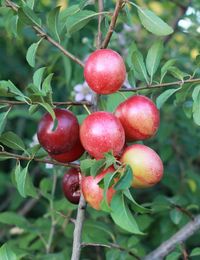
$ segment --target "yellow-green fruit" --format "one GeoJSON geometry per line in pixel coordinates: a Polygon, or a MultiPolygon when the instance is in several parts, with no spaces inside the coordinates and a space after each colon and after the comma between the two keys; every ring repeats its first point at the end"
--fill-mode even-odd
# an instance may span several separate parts
{"type": "Polygon", "coordinates": [[[123,153],[121,159],[122,162],[129,165],[132,169],[133,173],[133,181],[132,186],[135,188],[145,188],[153,186],[161,180],[163,175],[163,164],[160,158],[156,152],[147,146],[139,144],[135,144],[126,148],[123,153]]]}

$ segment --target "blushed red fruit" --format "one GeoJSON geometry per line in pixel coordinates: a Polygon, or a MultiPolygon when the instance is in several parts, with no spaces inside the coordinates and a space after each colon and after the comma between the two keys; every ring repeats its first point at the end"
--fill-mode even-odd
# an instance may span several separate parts
{"type": "Polygon", "coordinates": [[[150,99],[146,97],[141,95],[136,95],[138,96],[133,96],[129,98],[118,106],[115,112],[115,116],[119,119],[124,128],[127,141],[142,140],[152,137],[157,131],[159,127],[160,122],[160,118],[159,111],[154,103],[150,99]]]}
{"type": "MultiPolygon", "coordinates": [[[[99,187],[98,183],[103,179],[106,174],[109,174],[115,171],[115,170],[112,166],[107,169],[103,171],[95,177],[91,176],[82,177],[81,182],[81,189],[84,197],[86,201],[89,205],[95,209],[99,210],[100,209],[100,205],[103,199],[103,189],[99,187]]],[[[112,188],[114,187],[110,187],[107,192],[107,199],[108,203],[110,203],[112,199],[112,198],[116,191],[112,188]]]]}
{"type": "Polygon", "coordinates": [[[81,193],[80,192],[80,174],[78,170],[79,169],[72,168],[71,167],[63,177],[62,182],[62,189],[65,196],[70,202],[74,204],[78,204],[79,202],[81,193]]]}
{"type": "Polygon", "coordinates": [[[111,113],[107,112],[99,111],[100,112],[95,112],[88,116],[83,122],[80,128],[80,136],[81,142],[86,151],[93,157],[97,159],[103,158],[106,152],[112,151],[114,155],[118,155],[122,149],[124,145],[125,141],[125,135],[124,130],[119,120],[111,113]]]}
{"type": "Polygon", "coordinates": [[[132,186],[135,188],[145,188],[153,186],[161,180],[163,175],[163,165],[162,161],[156,152],[152,149],[147,146],[140,144],[135,144],[126,148],[123,153],[121,159],[122,162],[129,165],[132,169],[133,173],[133,182],[132,186]]]}
{"type": "Polygon", "coordinates": [[[63,109],[57,109],[59,108],[55,109],[54,109],[57,121],[57,125],[55,130],[54,128],[53,130],[54,124],[53,120],[50,114],[46,113],[42,118],[39,123],[37,133],[38,139],[41,145],[48,153],[57,154],[63,153],[69,151],[75,145],[78,140],[79,136],[79,125],[77,119],[73,113],[67,110],[63,109]]]}
{"type": "Polygon", "coordinates": [[[85,79],[89,86],[92,90],[99,94],[108,94],[116,92],[123,84],[125,80],[126,76],[126,68],[123,60],[121,56],[116,52],[110,49],[101,49],[94,51],[89,57],[86,62],[84,69],[84,75],[85,79]]]}
{"type": "Polygon", "coordinates": [[[70,162],[72,162],[79,159],[81,157],[85,150],[84,149],[80,141],[80,139],[79,138],[77,142],[72,148],[72,149],[67,152],[59,154],[49,154],[52,158],[59,162],[65,163],[70,162]]]}

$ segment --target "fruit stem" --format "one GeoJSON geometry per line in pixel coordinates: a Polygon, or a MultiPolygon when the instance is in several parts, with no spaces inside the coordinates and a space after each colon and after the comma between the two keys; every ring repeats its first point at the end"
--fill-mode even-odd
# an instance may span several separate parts
{"type": "Polygon", "coordinates": [[[90,116],[91,113],[89,109],[88,109],[86,105],[83,105],[84,108],[90,116]]]}

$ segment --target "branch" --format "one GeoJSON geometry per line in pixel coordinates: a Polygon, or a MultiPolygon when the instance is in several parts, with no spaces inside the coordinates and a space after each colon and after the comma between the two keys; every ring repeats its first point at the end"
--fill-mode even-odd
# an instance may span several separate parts
{"type": "Polygon", "coordinates": [[[19,160],[31,161],[32,160],[42,163],[56,165],[68,167],[71,167],[79,169],[81,167],[78,164],[74,163],[64,163],[58,162],[51,160],[47,159],[43,159],[28,157],[21,155],[8,152],[4,151],[1,151],[0,154],[0,158],[1,156],[2,155],[9,158],[19,160]]]}
{"type": "Polygon", "coordinates": [[[85,214],[86,203],[82,194],[81,195],[78,207],[77,215],[75,225],[74,233],[73,238],[73,242],[72,255],[71,260],[78,260],[80,259],[81,247],[81,238],[82,230],[85,214]]]}
{"type": "MultiPolygon", "coordinates": [[[[84,63],[75,56],[69,52],[62,46],[52,38],[46,33],[45,33],[43,29],[37,26],[32,26],[35,31],[37,32],[40,37],[45,39],[57,48],[66,56],[81,66],[84,67],[84,63]]],[[[6,6],[11,8],[12,9],[16,12],[18,12],[19,6],[16,5],[16,4],[9,0],[6,0],[6,6]]]]}
{"type": "Polygon", "coordinates": [[[124,1],[122,0],[117,0],[114,12],[112,17],[111,20],[108,31],[104,40],[102,44],[101,48],[107,48],[108,45],[114,31],[114,30],[118,16],[119,12],[122,7],[122,5],[124,1]]]}
{"type": "Polygon", "coordinates": [[[104,7],[103,0],[98,0],[98,9],[99,13],[98,20],[98,33],[97,38],[97,42],[96,46],[97,44],[97,49],[100,49],[101,47],[102,37],[101,26],[102,18],[102,14],[104,7]]]}
{"type": "Polygon", "coordinates": [[[81,246],[84,247],[90,246],[99,247],[113,248],[118,249],[118,250],[127,252],[128,254],[134,257],[138,260],[142,259],[141,258],[130,250],[120,246],[120,245],[112,243],[107,244],[91,243],[82,243],[81,246]]]}
{"type": "Polygon", "coordinates": [[[170,252],[176,247],[176,245],[181,243],[188,239],[191,236],[200,229],[200,215],[199,215],[192,221],[191,221],[183,227],[175,234],[169,239],[160,245],[159,247],[143,258],[143,260],[160,260],[162,259],[170,252]]]}
{"type": "MultiPolygon", "coordinates": [[[[85,101],[78,102],[76,101],[66,101],[62,102],[53,102],[53,105],[58,106],[62,106],[66,105],[67,106],[71,105],[78,106],[82,106],[86,105],[87,106],[91,106],[92,104],[91,102],[85,101]]],[[[10,100],[6,100],[0,99],[0,104],[16,105],[23,105],[28,103],[26,102],[20,101],[10,100]]],[[[30,104],[38,104],[38,102],[33,102],[30,104]]]]}
{"type": "Polygon", "coordinates": [[[182,85],[186,83],[191,83],[200,82],[200,78],[194,78],[196,79],[191,79],[180,81],[171,82],[158,84],[152,85],[141,87],[139,87],[131,89],[127,89],[121,88],[120,91],[123,92],[136,92],[142,90],[150,90],[160,88],[164,88],[166,87],[178,85],[178,86],[182,85]]]}

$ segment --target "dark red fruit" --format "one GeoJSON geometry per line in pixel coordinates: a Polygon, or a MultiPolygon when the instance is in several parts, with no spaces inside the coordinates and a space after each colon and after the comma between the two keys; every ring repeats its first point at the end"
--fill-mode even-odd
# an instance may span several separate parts
{"type": "Polygon", "coordinates": [[[80,174],[78,169],[74,168],[70,168],[67,172],[63,177],[62,184],[62,189],[65,196],[70,202],[74,204],[78,204],[80,199],[81,192],[80,191],[80,174]]]}
{"type": "Polygon", "coordinates": [[[84,75],[85,79],[89,86],[92,90],[99,94],[108,94],[116,92],[123,84],[125,80],[126,76],[126,68],[123,60],[121,56],[116,52],[110,49],[99,49],[101,50],[97,50],[90,55],[86,62],[84,70],[84,75]]]}
{"type": "Polygon", "coordinates": [[[56,129],[52,129],[54,128],[54,123],[52,118],[50,114],[46,113],[42,118],[40,121],[37,132],[38,139],[41,145],[48,153],[57,154],[63,153],[69,151],[75,145],[78,140],[79,136],[79,125],[77,119],[73,113],[67,110],[63,109],[57,109],[59,108],[55,109],[54,109],[57,121],[57,124],[56,129]]]}
{"type": "Polygon", "coordinates": [[[65,163],[70,162],[72,162],[79,159],[81,157],[85,150],[84,149],[80,141],[80,139],[78,139],[78,142],[74,145],[76,146],[73,146],[71,150],[67,152],[59,154],[49,154],[52,158],[59,162],[65,163]]]}

